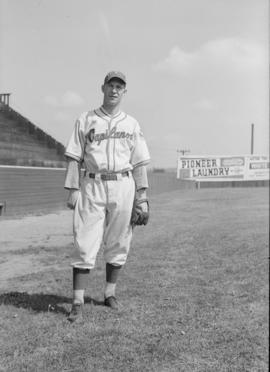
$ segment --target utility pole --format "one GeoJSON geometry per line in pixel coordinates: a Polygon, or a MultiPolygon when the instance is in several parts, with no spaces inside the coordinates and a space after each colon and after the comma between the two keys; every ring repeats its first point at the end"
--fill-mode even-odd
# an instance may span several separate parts
{"type": "Polygon", "coordinates": [[[185,153],[189,153],[191,151],[187,149],[180,149],[182,150],[177,149],[177,153],[181,153],[183,157],[185,154],[185,153]]]}
{"type": "MultiPolygon", "coordinates": [[[[177,154],[180,154],[179,153],[183,156],[187,153],[191,152],[190,151],[189,149],[177,149],[177,154]]],[[[178,155],[177,158],[177,179],[179,179],[180,175],[180,171],[179,167],[180,161],[180,156],[178,155]]]]}
{"type": "Polygon", "coordinates": [[[254,124],[251,124],[251,155],[253,155],[254,151],[254,124]]]}

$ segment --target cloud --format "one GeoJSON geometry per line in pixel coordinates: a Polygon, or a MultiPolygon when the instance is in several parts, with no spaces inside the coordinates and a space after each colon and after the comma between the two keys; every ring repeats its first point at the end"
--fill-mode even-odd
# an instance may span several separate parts
{"type": "Polygon", "coordinates": [[[215,109],[216,108],[216,104],[212,101],[208,99],[204,98],[194,103],[193,106],[194,108],[205,111],[210,111],[215,109]]]}
{"type": "Polygon", "coordinates": [[[100,26],[104,36],[106,40],[109,45],[111,44],[111,34],[109,25],[108,20],[104,13],[101,11],[100,10],[98,14],[99,22],[100,26]]]}
{"type": "Polygon", "coordinates": [[[170,51],[168,57],[167,57],[163,60],[159,62],[154,66],[154,70],[163,72],[167,72],[175,74],[179,74],[186,73],[191,69],[191,65],[194,64],[196,58],[195,54],[190,54],[184,51],[177,46],[174,46],[170,51]]]}
{"type": "Polygon", "coordinates": [[[103,11],[99,10],[97,16],[98,21],[101,34],[100,43],[99,47],[102,48],[99,50],[103,50],[104,55],[101,57],[106,59],[104,60],[107,60],[108,64],[111,64],[113,60],[113,50],[112,33],[108,19],[106,15],[103,11]]]}
{"type": "Polygon", "coordinates": [[[170,51],[168,56],[154,65],[154,70],[160,72],[168,73],[181,76],[187,76],[208,71],[215,71],[221,73],[231,71],[243,74],[252,72],[255,73],[262,69],[267,69],[267,48],[257,43],[248,40],[237,38],[224,38],[210,41],[202,45],[196,50],[192,52],[188,52],[182,49],[178,46],[174,46],[170,51]]]}
{"type": "Polygon", "coordinates": [[[59,111],[55,114],[54,119],[58,122],[68,122],[66,121],[70,122],[70,117],[67,113],[60,111],[59,111]]]}
{"type": "Polygon", "coordinates": [[[56,107],[63,107],[67,108],[70,107],[79,106],[83,104],[84,102],[83,98],[77,93],[73,91],[67,90],[61,97],[57,97],[52,95],[49,95],[44,98],[45,103],[51,106],[56,107]]]}
{"type": "MultiPolygon", "coordinates": [[[[175,45],[170,51],[167,57],[157,63],[153,66],[155,72],[167,76],[172,76],[174,80],[174,86],[177,86],[177,97],[178,101],[185,102],[187,109],[195,108],[194,115],[197,109],[207,113],[218,111],[221,117],[235,117],[237,114],[243,118],[245,114],[245,120],[253,120],[257,112],[265,110],[264,103],[266,99],[268,79],[269,74],[268,69],[268,50],[266,45],[261,43],[239,38],[228,38],[208,41],[195,50],[191,51],[186,51],[175,45]]],[[[172,81],[169,82],[172,87],[172,81]]]]}
{"type": "Polygon", "coordinates": [[[45,96],[44,101],[44,102],[50,106],[59,106],[59,101],[55,96],[49,95],[47,96],[45,96]]]}
{"type": "Polygon", "coordinates": [[[63,106],[69,107],[70,106],[78,106],[83,104],[84,102],[84,101],[81,96],[77,93],[72,91],[66,91],[62,97],[62,102],[63,106]]]}

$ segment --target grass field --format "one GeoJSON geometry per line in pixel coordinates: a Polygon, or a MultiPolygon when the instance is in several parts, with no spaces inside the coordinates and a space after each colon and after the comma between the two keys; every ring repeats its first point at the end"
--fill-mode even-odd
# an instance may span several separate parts
{"type": "MultiPolygon", "coordinates": [[[[0,291],[0,337],[0,371],[42,371],[72,372],[93,371],[152,371],[163,372],[186,371],[191,372],[268,371],[268,212],[268,188],[229,189],[177,190],[151,196],[151,219],[147,227],[136,228],[132,248],[128,262],[122,270],[117,292],[122,308],[120,312],[113,312],[101,305],[104,282],[104,264],[101,251],[95,269],[91,274],[86,295],[85,316],[83,324],[69,324],[65,319],[71,303],[71,269],[69,265],[73,252],[72,244],[65,246],[44,245],[37,241],[21,249],[11,249],[2,256],[1,263],[17,256],[21,261],[27,256],[31,258],[34,267],[40,266],[40,270],[11,278],[0,291]]],[[[69,221],[59,217],[59,224],[69,226],[69,221]]],[[[40,225],[43,221],[40,215],[36,220],[40,225]]],[[[11,248],[12,240],[4,242],[11,248]]]]}

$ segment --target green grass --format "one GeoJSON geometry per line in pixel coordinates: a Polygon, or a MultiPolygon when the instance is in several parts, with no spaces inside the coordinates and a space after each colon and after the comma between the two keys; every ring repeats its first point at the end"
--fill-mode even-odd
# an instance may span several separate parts
{"type": "Polygon", "coordinates": [[[154,371],[161,372],[184,371],[196,372],[237,371],[268,371],[268,190],[259,188],[249,189],[180,190],[153,197],[151,201],[151,220],[147,227],[136,228],[133,243],[128,262],[121,272],[117,290],[117,296],[122,306],[121,312],[113,312],[101,305],[105,274],[102,254],[98,256],[97,267],[91,273],[86,294],[85,316],[82,324],[69,324],[65,318],[71,303],[71,269],[69,265],[73,250],[72,246],[57,248],[28,247],[29,249],[9,252],[18,256],[38,254],[42,270],[33,274],[11,279],[6,290],[0,293],[0,335],[1,371],[126,371],[154,371]]]}

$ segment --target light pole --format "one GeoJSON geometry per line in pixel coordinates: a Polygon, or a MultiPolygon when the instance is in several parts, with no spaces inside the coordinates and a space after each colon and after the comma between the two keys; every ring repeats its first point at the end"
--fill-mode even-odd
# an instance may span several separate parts
{"type": "MultiPolygon", "coordinates": [[[[189,149],[177,149],[177,154],[181,154],[183,156],[187,153],[191,152],[190,151],[189,149]]],[[[179,158],[182,157],[178,155],[177,158],[177,180],[180,176],[179,162],[179,158]]]]}
{"type": "Polygon", "coordinates": [[[254,124],[251,124],[251,155],[253,155],[254,151],[254,124]]]}
{"type": "Polygon", "coordinates": [[[182,150],[177,149],[177,153],[181,153],[183,157],[185,154],[185,153],[189,153],[191,151],[188,149],[180,149],[182,150]]]}

